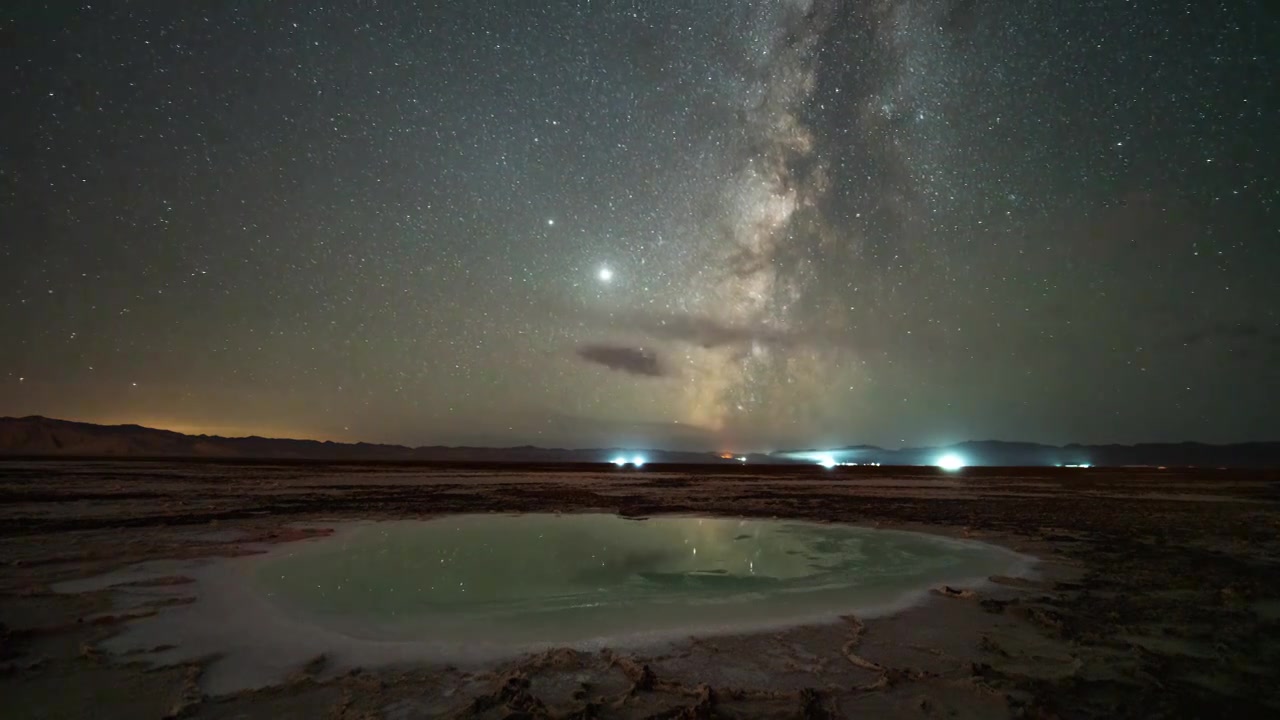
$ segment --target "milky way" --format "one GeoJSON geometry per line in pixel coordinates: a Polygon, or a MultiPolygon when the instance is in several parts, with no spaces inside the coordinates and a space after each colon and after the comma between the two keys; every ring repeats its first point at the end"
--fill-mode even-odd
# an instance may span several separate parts
{"type": "Polygon", "coordinates": [[[896,446],[986,438],[1045,441],[1240,440],[1280,436],[1280,349],[1276,57],[1280,35],[1260,2],[1190,9],[1101,2],[842,1],[658,2],[365,3],[323,8],[304,3],[18,7],[0,11],[9,52],[0,173],[0,411],[234,434],[252,432],[395,442],[689,447],[738,450],[859,442],[896,446]]]}

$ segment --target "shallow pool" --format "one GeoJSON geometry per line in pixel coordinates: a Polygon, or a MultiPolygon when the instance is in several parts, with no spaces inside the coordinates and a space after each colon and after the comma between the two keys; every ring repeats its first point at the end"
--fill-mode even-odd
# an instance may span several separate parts
{"type": "Polygon", "coordinates": [[[602,514],[556,515],[489,515],[452,516],[426,521],[383,522],[353,525],[329,538],[285,547],[256,565],[252,582],[272,603],[291,616],[352,637],[373,640],[420,640],[446,644],[572,643],[598,639],[710,632],[792,624],[848,613],[873,614],[909,604],[932,586],[1018,572],[1026,558],[995,546],[914,533],[812,523],[722,518],[666,517],[637,520],[602,514]]]}

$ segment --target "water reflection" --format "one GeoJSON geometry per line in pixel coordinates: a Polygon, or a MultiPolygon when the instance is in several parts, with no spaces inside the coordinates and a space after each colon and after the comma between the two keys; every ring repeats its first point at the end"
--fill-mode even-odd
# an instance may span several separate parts
{"type": "Polygon", "coordinates": [[[637,521],[610,515],[471,515],[426,521],[364,524],[261,565],[257,581],[273,599],[299,613],[357,635],[402,637],[408,635],[464,639],[470,634],[513,636],[540,641],[561,641],[627,633],[699,628],[737,623],[760,624],[898,602],[932,583],[1011,571],[1022,559],[998,548],[914,534],[802,523],[716,518],[663,517],[637,521]]]}

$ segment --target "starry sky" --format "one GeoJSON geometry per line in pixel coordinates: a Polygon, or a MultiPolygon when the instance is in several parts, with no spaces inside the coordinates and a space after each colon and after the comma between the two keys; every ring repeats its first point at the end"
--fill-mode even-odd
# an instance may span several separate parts
{"type": "Polygon", "coordinates": [[[745,451],[865,442],[891,447],[994,438],[1052,443],[1280,439],[1280,19],[1264,3],[960,0],[438,0],[434,2],[17,2],[0,8],[0,122],[0,414],[148,424],[182,431],[427,444],[633,446],[745,451]]]}

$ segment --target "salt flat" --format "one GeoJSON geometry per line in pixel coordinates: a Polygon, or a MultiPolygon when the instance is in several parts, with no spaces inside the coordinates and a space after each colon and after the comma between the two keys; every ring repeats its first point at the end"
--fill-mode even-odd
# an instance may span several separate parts
{"type": "Polygon", "coordinates": [[[1280,660],[1280,478],[1275,473],[1130,470],[984,470],[944,474],[929,469],[661,467],[622,471],[597,468],[302,464],[298,463],[15,461],[0,464],[0,692],[7,717],[772,717],[1132,717],[1213,715],[1228,706],[1239,717],[1277,712],[1280,660]],[[464,665],[421,659],[354,669],[321,655],[288,664],[279,683],[228,693],[217,692],[214,657],[186,657],[175,664],[152,666],[147,655],[182,649],[154,646],[121,656],[110,644],[134,623],[200,603],[182,563],[215,562],[324,535],[339,522],[440,517],[445,514],[532,511],[653,517],[671,514],[810,520],[912,530],[997,544],[1040,559],[1034,578],[997,577],[965,587],[939,587],[929,601],[890,615],[739,634],[695,634],[657,647],[551,648],[524,656],[464,665]],[[142,564],[174,571],[118,577],[112,588],[92,581],[142,564]]]}

